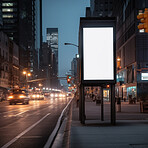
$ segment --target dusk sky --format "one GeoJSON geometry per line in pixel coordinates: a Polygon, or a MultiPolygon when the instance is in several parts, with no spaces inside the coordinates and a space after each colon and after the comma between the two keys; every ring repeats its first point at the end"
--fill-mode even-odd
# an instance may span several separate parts
{"type": "Polygon", "coordinates": [[[86,7],[89,7],[90,5],[90,0],[43,0],[43,41],[46,41],[46,28],[58,28],[58,32],[59,34],[58,38],[59,50],[58,55],[59,53],[59,59],[58,57],[59,63],[59,76],[65,76],[66,72],[68,72],[71,68],[71,62],[72,60],[78,52],[78,51],[77,47],[73,46],[65,46],[64,43],[67,42],[73,43],[78,45],[78,39],[79,23],[80,17],[85,17],[86,7]]]}

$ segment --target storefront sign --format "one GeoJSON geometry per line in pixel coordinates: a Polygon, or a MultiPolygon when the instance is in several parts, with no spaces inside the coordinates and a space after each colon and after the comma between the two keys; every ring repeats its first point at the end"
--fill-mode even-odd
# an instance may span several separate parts
{"type": "Polygon", "coordinates": [[[148,73],[141,73],[141,80],[148,80],[148,73]]]}

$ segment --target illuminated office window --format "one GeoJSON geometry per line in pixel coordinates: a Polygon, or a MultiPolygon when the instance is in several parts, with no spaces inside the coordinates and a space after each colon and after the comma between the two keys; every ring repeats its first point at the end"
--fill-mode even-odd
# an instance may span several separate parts
{"type": "Polygon", "coordinates": [[[6,7],[7,6],[8,7],[13,6],[13,3],[1,3],[3,4],[1,5],[6,7]]]}
{"type": "Polygon", "coordinates": [[[13,12],[13,9],[11,8],[4,8],[3,7],[2,12],[13,12]]]}
{"type": "Polygon", "coordinates": [[[3,15],[3,18],[13,18],[13,15],[3,15]]]}

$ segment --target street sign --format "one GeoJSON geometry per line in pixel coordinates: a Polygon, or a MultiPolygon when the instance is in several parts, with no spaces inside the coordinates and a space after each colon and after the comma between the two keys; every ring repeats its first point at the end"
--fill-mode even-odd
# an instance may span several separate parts
{"type": "Polygon", "coordinates": [[[102,84],[106,84],[115,83],[116,79],[116,67],[115,61],[116,63],[115,56],[116,58],[115,49],[115,20],[111,18],[112,19],[104,19],[96,18],[92,19],[86,18],[81,18],[80,21],[80,50],[81,70],[81,78],[82,84],[92,84],[96,85],[101,83],[102,84]]]}

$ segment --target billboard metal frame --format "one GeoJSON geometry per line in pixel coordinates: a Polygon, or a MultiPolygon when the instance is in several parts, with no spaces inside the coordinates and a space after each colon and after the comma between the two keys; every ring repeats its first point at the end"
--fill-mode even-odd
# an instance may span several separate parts
{"type": "MultiPolygon", "coordinates": [[[[103,89],[103,88],[106,84],[110,84],[110,91],[111,109],[111,124],[115,125],[116,123],[116,118],[115,99],[115,92],[116,74],[116,28],[115,23],[116,25],[116,19],[114,18],[104,18],[90,17],[92,18],[86,17],[88,18],[80,18],[79,38],[79,57],[79,77],[78,75],[79,83],[78,88],[80,93],[79,98],[80,101],[79,106],[79,118],[82,124],[85,124],[86,117],[85,112],[85,102],[84,87],[87,86],[101,86],[102,91],[103,89]],[[114,79],[112,80],[84,80],[84,70],[83,47],[83,28],[88,28],[102,27],[113,27],[113,59],[114,75],[114,79]]],[[[101,109],[101,119],[103,122],[104,118],[103,107],[103,103],[102,101],[101,109]]],[[[103,100],[103,91],[101,95],[102,100],[103,100]]]]}
{"type": "Polygon", "coordinates": [[[79,40],[80,40],[79,44],[79,48],[80,62],[81,63],[80,66],[80,72],[81,70],[80,76],[80,80],[81,84],[84,84],[86,86],[92,86],[90,85],[97,86],[101,86],[103,84],[115,84],[116,82],[116,33],[115,18],[95,18],[97,17],[93,18],[94,17],[90,18],[80,18],[79,40]],[[98,28],[113,27],[113,61],[114,59],[113,63],[114,71],[113,69],[114,73],[114,79],[112,80],[84,80],[84,62],[83,51],[84,53],[83,44],[83,28],[96,28],[96,27],[98,28]]]}

